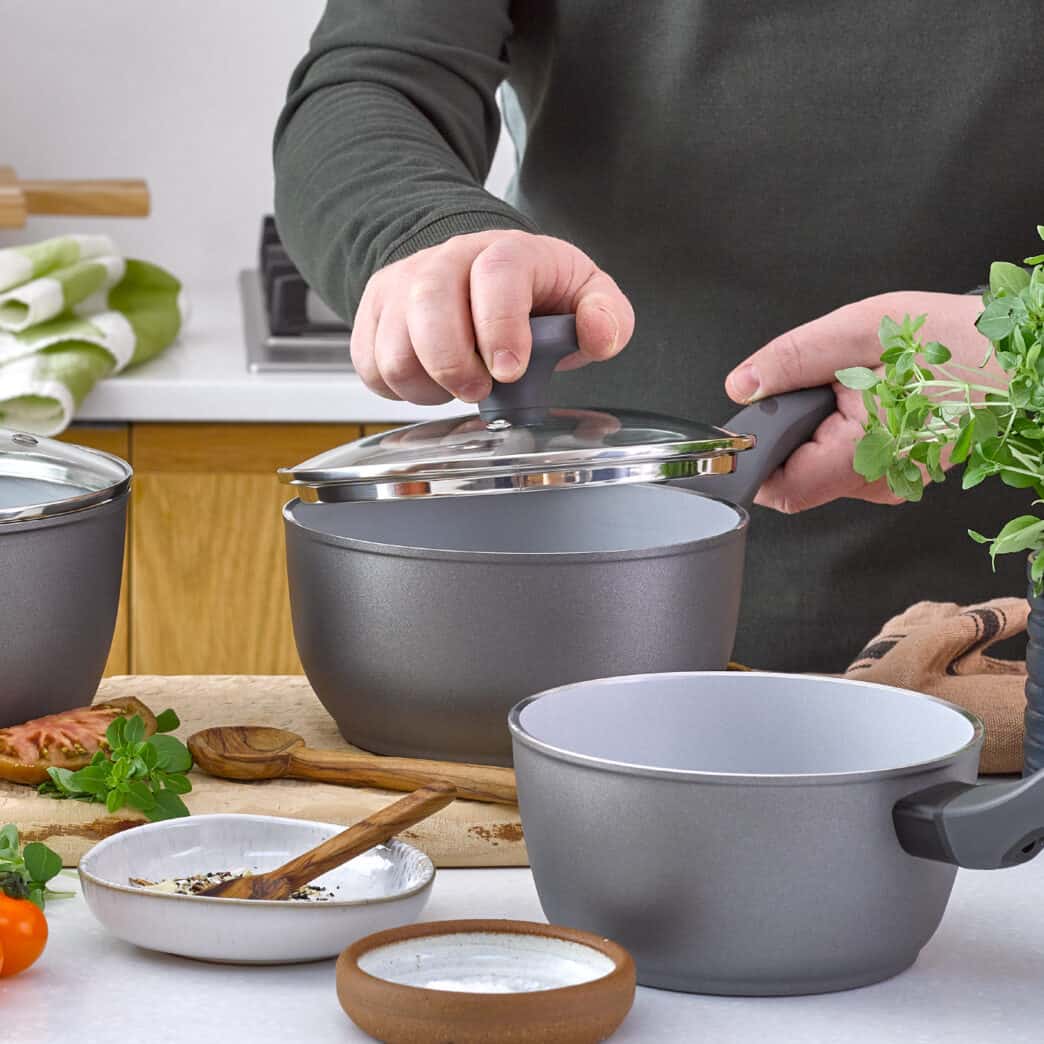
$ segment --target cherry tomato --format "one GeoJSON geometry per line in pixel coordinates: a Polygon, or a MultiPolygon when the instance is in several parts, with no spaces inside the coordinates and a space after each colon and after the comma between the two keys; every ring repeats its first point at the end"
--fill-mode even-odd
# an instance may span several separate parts
{"type": "Polygon", "coordinates": [[[47,923],[42,911],[27,899],[12,898],[0,892],[0,979],[15,975],[29,967],[39,958],[45,947],[48,935],[47,923]]]}

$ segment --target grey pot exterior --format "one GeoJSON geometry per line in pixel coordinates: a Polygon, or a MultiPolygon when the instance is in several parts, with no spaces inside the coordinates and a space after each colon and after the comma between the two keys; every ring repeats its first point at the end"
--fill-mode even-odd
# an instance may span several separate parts
{"type": "Polygon", "coordinates": [[[957,867],[907,855],[896,838],[891,811],[899,799],[946,780],[975,780],[980,746],[966,750],[947,765],[926,771],[856,782],[777,785],[663,780],[562,761],[516,740],[514,754],[527,847],[541,904],[549,921],[603,934],[629,949],[636,962],[639,984],[666,989],[710,994],[760,996],[823,993],[862,986],[891,977],[910,966],[941,923],[957,867]]]}
{"type": "Polygon", "coordinates": [[[1026,656],[1027,676],[1026,689],[1027,705],[1025,713],[1024,775],[1028,776],[1044,767],[1044,597],[1034,596],[1033,583],[1030,579],[1028,591],[1030,610],[1027,627],[1028,639],[1026,656]]]}
{"type": "MultiPolygon", "coordinates": [[[[349,742],[377,753],[504,765],[512,763],[507,713],[522,697],[565,683],[618,674],[721,668],[730,658],[737,623],[747,525],[746,513],[734,507],[739,524],[727,533],[683,544],[635,551],[525,554],[427,550],[333,535],[305,527],[294,518],[295,500],[284,511],[292,618],[298,652],[311,685],[349,742]]],[[[579,506],[589,492],[520,494],[510,499],[527,505],[532,497],[561,496],[579,506]]],[[[457,506],[462,526],[474,507],[457,506]]],[[[701,497],[696,493],[676,489],[676,497],[701,497]]]]}
{"type": "Polygon", "coordinates": [[[80,511],[39,520],[4,524],[0,531],[0,576],[3,586],[4,615],[0,628],[0,727],[91,703],[98,687],[111,646],[120,594],[129,490],[114,499],[80,511]]]}

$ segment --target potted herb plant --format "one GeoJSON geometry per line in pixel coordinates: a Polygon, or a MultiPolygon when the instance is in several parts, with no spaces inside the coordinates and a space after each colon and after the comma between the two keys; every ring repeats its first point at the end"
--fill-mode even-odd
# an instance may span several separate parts
{"type": "MultiPolygon", "coordinates": [[[[1044,253],[1024,260],[1025,267],[1002,261],[992,263],[977,329],[991,344],[978,369],[957,363],[943,344],[922,341],[919,332],[927,316],[882,319],[878,335],[883,348],[880,368],[852,367],[835,375],[844,386],[862,391],[868,415],[865,431],[855,450],[854,469],[870,482],[884,478],[895,495],[907,501],[920,501],[926,483],[943,481],[945,464],[963,465],[962,485],[965,490],[991,479],[1026,490],[1028,509],[1044,503],[1044,253]]],[[[969,530],[969,537],[988,546],[992,560],[999,554],[1029,552],[1030,615],[1027,657],[1026,772],[1044,767],[1044,553],[1044,517],[1039,513],[1014,517],[993,537],[969,530]]],[[[1044,224],[1036,229],[1044,240],[1044,224]]]]}

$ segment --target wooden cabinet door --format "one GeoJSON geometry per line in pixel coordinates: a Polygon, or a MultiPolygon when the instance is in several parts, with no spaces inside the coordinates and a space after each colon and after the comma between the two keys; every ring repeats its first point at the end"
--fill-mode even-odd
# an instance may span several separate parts
{"type": "MultiPolygon", "coordinates": [[[[58,437],[65,441],[114,454],[130,462],[129,427],[124,424],[103,425],[77,424],[58,437]]],[[[120,605],[118,611],[113,641],[105,669],[105,675],[130,674],[129,633],[128,623],[130,594],[129,571],[129,548],[125,551],[120,605]]],[[[128,545],[130,539],[134,502],[132,491],[128,522],[128,545]]]]}
{"type": "Polygon", "coordinates": [[[276,477],[276,469],[360,436],[356,425],[190,424],[134,424],[131,444],[136,476],[131,568],[132,603],[131,668],[137,674],[272,674],[301,672],[291,629],[281,508],[292,496],[276,477]]]}

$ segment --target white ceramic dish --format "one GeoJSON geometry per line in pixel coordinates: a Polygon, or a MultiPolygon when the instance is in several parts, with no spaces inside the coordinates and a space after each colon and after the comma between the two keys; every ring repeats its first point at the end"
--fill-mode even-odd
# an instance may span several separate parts
{"type": "Polygon", "coordinates": [[[254,815],[221,814],[196,816],[147,824],[115,835],[97,844],[80,862],[79,873],[86,901],[94,916],[116,937],[145,948],[207,961],[260,964],[292,963],[333,957],[355,940],[374,932],[415,922],[426,904],[436,873],[427,855],[395,838],[315,880],[334,893],[335,899],[323,902],[237,900],[159,893],[130,884],[131,877],[156,881],[211,871],[248,869],[256,872],[272,869],[344,829],[342,825],[254,815]]]}
{"type": "Polygon", "coordinates": [[[578,986],[605,977],[617,967],[612,958],[598,950],[567,939],[507,932],[463,932],[407,939],[369,950],[358,958],[358,967],[370,976],[400,985],[432,990],[478,993],[521,993],[578,986]]]}

